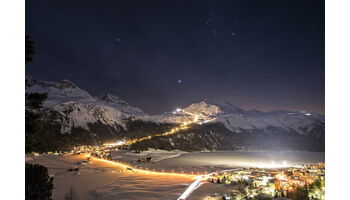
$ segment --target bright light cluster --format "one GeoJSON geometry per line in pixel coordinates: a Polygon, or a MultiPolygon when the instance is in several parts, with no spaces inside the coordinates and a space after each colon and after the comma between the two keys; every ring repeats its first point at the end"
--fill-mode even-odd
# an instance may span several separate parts
{"type": "Polygon", "coordinates": [[[107,143],[103,145],[109,147],[114,147],[121,146],[125,144],[125,141],[118,141],[114,143],[107,143]]]}
{"type": "Polygon", "coordinates": [[[253,165],[258,168],[283,168],[290,167],[293,165],[289,165],[286,161],[282,161],[284,162],[280,164],[278,163],[276,163],[273,161],[269,163],[262,163],[253,165]]]}

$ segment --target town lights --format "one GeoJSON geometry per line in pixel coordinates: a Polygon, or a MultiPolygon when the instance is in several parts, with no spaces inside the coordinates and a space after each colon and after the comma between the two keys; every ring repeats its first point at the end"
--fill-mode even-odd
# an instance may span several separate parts
{"type": "Polygon", "coordinates": [[[286,175],[284,174],[277,174],[276,177],[277,179],[282,180],[288,180],[286,175]]]}
{"type": "Polygon", "coordinates": [[[118,141],[114,143],[109,143],[103,144],[104,146],[111,147],[120,146],[125,144],[125,142],[123,141],[118,141]]]}
{"type": "Polygon", "coordinates": [[[120,146],[118,145],[122,145],[126,143],[123,141],[117,141],[116,144],[116,145],[120,146]]]}

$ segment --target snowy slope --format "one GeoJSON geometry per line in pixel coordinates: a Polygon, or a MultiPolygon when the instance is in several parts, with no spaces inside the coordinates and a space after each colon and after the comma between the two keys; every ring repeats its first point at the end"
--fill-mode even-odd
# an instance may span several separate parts
{"type": "Polygon", "coordinates": [[[199,116],[199,118],[213,118],[213,122],[220,122],[224,124],[226,128],[233,132],[238,133],[244,130],[252,130],[261,129],[263,130],[269,127],[281,128],[287,131],[293,131],[301,135],[305,134],[306,135],[314,129],[320,127],[324,127],[324,116],[317,114],[304,111],[284,111],[282,110],[278,111],[264,112],[253,110],[246,111],[228,102],[216,102],[205,100],[198,103],[194,103],[183,109],[182,116],[186,116],[186,114],[193,114],[199,116]]]}
{"type": "Polygon", "coordinates": [[[43,108],[50,110],[56,111],[62,116],[58,119],[62,125],[61,132],[64,133],[69,133],[73,127],[80,127],[88,130],[89,128],[88,124],[92,124],[98,122],[115,128],[116,129],[120,126],[125,126],[125,125],[123,120],[129,117],[136,117],[145,115],[141,109],[130,106],[129,104],[115,96],[108,94],[98,97],[94,97],[84,90],[81,89],[71,82],[67,80],[65,80],[58,82],[47,82],[35,80],[28,76],[26,78],[26,94],[35,93],[48,93],[48,98],[44,101],[43,108]]]}
{"type": "Polygon", "coordinates": [[[50,107],[57,104],[71,102],[95,103],[96,99],[87,92],[79,88],[73,83],[67,80],[63,80],[59,82],[49,82],[39,81],[32,79],[29,75],[26,78],[26,93],[48,93],[48,99],[44,103],[44,107],[50,107]]]}

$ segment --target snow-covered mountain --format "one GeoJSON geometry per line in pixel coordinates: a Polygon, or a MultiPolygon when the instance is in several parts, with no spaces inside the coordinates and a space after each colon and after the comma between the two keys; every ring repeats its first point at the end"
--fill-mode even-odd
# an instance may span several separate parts
{"type": "Polygon", "coordinates": [[[275,147],[287,147],[291,149],[308,149],[308,145],[317,150],[324,149],[324,115],[302,111],[277,111],[263,112],[255,110],[245,110],[228,102],[217,102],[206,100],[191,104],[182,109],[158,115],[148,115],[138,108],[131,106],[126,102],[111,94],[104,95],[96,97],[67,80],[56,82],[37,81],[27,75],[26,80],[26,95],[37,93],[47,93],[47,98],[43,103],[43,108],[40,112],[44,113],[44,127],[42,135],[51,134],[50,138],[44,141],[50,143],[53,137],[60,145],[68,140],[59,138],[75,138],[68,141],[75,143],[79,142],[79,144],[101,142],[107,140],[139,138],[157,133],[163,132],[184,122],[195,122],[190,129],[182,131],[177,134],[145,141],[131,147],[137,149],[142,149],[146,147],[161,148],[165,149],[198,150],[245,149],[267,149],[271,146],[275,147]],[[299,143],[292,146],[287,142],[299,143]]]}
{"type": "Polygon", "coordinates": [[[247,111],[235,106],[228,102],[216,102],[205,100],[198,103],[194,103],[183,109],[186,113],[193,114],[207,118],[213,117],[212,122],[219,122],[225,125],[226,128],[233,132],[238,133],[243,131],[241,130],[252,131],[257,129],[261,130],[265,130],[269,127],[274,127],[283,129],[287,131],[293,131],[301,135],[306,135],[312,133],[312,130],[317,128],[324,127],[324,116],[314,113],[309,113],[305,111],[285,111],[281,110],[279,111],[263,112],[255,110],[249,110],[247,111]]]}
{"type": "Polygon", "coordinates": [[[142,116],[146,114],[141,109],[130,106],[128,103],[111,94],[103,95],[99,97],[95,97],[91,95],[86,91],[81,89],[71,82],[67,80],[65,80],[58,82],[51,82],[39,81],[32,79],[29,75],[26,78],[26,94],[37,93],[48,93],[48,98],[43,103],[43,108],[50,110],[55,111],[60,115],[61,131],[63,133],[70,133],[73,127],[78,127],[89,130],[89,124],[93,124],[99,122],[103,124],[108,125],[118,130],[120,126],[125,127],[124,119],[131,117],[142,116]]]}

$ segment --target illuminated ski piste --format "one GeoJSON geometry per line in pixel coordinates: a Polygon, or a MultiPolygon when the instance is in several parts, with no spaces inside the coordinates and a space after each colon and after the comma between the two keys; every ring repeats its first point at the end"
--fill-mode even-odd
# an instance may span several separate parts
{"type": "Polygon", "coordinates": [[[180,131],[188,129],[190,126],[186,124],[192,124],[194,122],[189,122],[187,123],[187,122],[182,124],[178,127],[172,128],[171,130],[163,133],[151,135],[152,136],[148,136],[141,138],[127,141],[125,144],[129,145],[132,144],[146,140],[153,139],[151,138],[157,137],[171,135],[179,132],[180,131]]]}
{"type": "Polygon", "coordinates": [[[214,118],[208,118],[207,116],[194,114],[189,112],[187,112],[182,109],[177,109],[176,112],[181,112],[188,115],[192,117],[192,119],[187,121],[182,122],[178,127],[173,128],[170,130],[166,132],[152,135],[137,139],[131,140],[129,140],[124,143],[124,142],[115,145],[117,146],[124,145],[124,144],[129,145],[146,140],[149,140],[155,137],[166,136],[178,133],[179,132],[184,130],[189,129],[191,124],[201,124],[210,122],[216,119],[214,118]]]}
{"type": "MultiPolygon", "coordinates": [[[[213,172],[206,175],[199,176],[195,177],[197,178],[185,191],[177,200],[184,200],[188,198],[192,192],[199,188],[201,185],[203,180],[207,179],[210,176],[216,172],[213,172]]],[[[229,170],[224,170],[221,172],[228,171],[232,171],[236,169],[227,169],[229,170]]]]}
{"type": "Polygon", "coordinates": [[[213,174],[214,173],[212,173],[198,177],[197,178],[185,191],[178,199],[179,200],[184,200],[188,198],[193,191],[194,191],[201,186],[203,180],[207,179],[208,177],[209,176],[213,174]]]}
{"type": "Polygon", "coordinates": [[[198,179],[194,181],[185,191],[178,199],[179,200],[184,200],[189,197],[189,196],[200,184],[202,180],[203,179],[198,179]]]}
{"type": "Polygon", "coordinates": [[[193,174],[189,174],[172,172],[165,172],[164,170],[160,172],[147,169],[136,168],[130,165],[123,163],[120,162],[103,159],[102,158],[90,157],[94,160],[97,160],[103,162],[109,163],[126,169],[131,171],[135,173],[140,173],[154,175],[179,176],[194,178],[197,179],[204,175],[193,174]]]}

